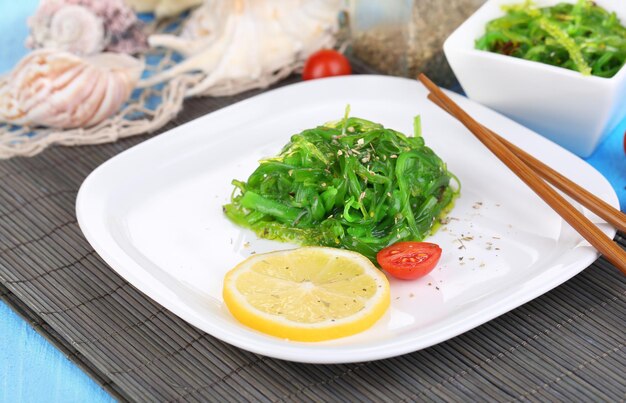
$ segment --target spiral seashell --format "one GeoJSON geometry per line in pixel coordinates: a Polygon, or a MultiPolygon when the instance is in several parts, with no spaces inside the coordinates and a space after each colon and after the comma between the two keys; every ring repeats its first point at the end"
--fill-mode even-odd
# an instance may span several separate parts
{"type": "Polygon", "coordinates": [[[140,77],[144,66],[142,62],[128,55],[109,53],[102,53],[85,59],[68,52],[49,49],[41,49],[28,54],[0,84],[0,121],[17,125],[34,126],[47,126],[61,129],[93,126],[114,114],[130,96],[140,77]]]}
{"type": "Polygon", "coordinates": [[[142,29],[142,24],[131,9],[121,0],[42,0],[35,14],[29,18],[30,35],[26,42],[27,46],[31,48],[51,48],[69,51],[78,55],[88,55],[95,54],[103,50],[124,53],[136,53],[147,48],[147,38],[142,29]]]}
{"type": "Polygon", "coordinates": [[[33,31],[33,38],[38,47],[52,47],[80,55],[85,55],[94,54],[102,51],[108,42],[105,40],[104,25],[104,21],[90,10],[82,6],[76,5],[69,5],[60,9],[53,15],[48,25],[43,26],[39,29],[33,31]]]}

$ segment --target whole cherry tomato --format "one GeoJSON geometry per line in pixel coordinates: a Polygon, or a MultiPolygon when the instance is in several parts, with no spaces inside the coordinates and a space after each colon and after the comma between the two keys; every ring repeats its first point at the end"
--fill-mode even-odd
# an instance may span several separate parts
{"type": "Polygon", "coordinates": [[[305,64],[302,74],[302,78],[305,80],[315,79],[325,77],[344,75],[348,75],[352,72],[350,64],[347,58],[342,54],[334,50],[324,49],[310,55],[305,64]]]}
{"type": "Polygon", "coordinates": [[[434,269],[442,254],[442,249],[436,244],[424,242],[398,242],[379,251],[377,255],[377,260],[381,267],[391,275],[397,278],[407,280],[416,279],[425,275],[434,269]]]}

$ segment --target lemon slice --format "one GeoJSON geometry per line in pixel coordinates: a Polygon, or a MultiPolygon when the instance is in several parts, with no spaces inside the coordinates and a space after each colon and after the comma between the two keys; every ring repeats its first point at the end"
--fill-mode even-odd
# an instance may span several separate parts
{"type": "Polygon", "coordinates": [[[228,308],[235,318],[253,329],[275,336],[296,341],[320,341],[353,335],[370,327],[384,314],[390,303],[390,293],[388,279],[368,259],[358,253],[337,249],[321,247],[306,247],[297,249],[254,255],[241,263],[227,273],[224,280],[223,297],[228,308]]]}

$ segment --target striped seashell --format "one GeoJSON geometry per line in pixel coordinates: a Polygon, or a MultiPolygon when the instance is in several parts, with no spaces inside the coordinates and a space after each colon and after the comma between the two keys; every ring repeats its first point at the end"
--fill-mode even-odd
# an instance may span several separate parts
{"type": "Polygon", "coordinates": [[[47,126],[61,129],[93,126],[116,113],[129,98],[140,77],[144,67],[143,62],[124,54],[105,53],[83,58],[68,52],[49,49],[41,49],[31,53],[21,60],[11,73],[0,81],[0,121],[17,125],[34,126],[47,126]]]}

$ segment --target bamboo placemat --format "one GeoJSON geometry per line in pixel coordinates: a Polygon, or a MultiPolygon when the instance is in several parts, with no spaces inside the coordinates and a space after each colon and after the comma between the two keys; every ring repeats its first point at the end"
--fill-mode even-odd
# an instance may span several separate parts
{"type": "MultiPolygon", "coordinates": [[[[128,284],[104,263],[85,240],[77,224],[74,210],[76,194],[84,178],[102,162],[149,137],[141,136],[106,145],[48,149],[36,157],[0,160],[0,296],[118,400],[157,401],[399,401],[518,400],[617,401],[626,398],[624,338],[626,311],[626,283],[623,276],[603,259],[552,292],[461,336],[422,351],[387,360],[345,365],[312,365],[293,363],[260,356],[232,347],[187,324],[128,284]]],[[[165,130],[253,94],[249,93],[235,97],[198,99],[187,102],[181,114],[165,130]]],[[[615,240],[626,247],[624,235],[618,235],[615,240]]]]}

